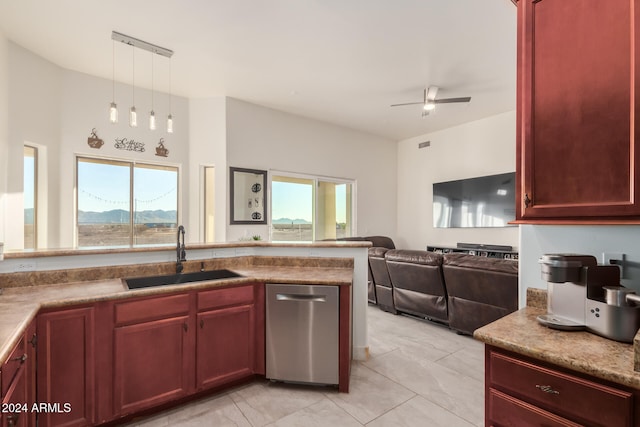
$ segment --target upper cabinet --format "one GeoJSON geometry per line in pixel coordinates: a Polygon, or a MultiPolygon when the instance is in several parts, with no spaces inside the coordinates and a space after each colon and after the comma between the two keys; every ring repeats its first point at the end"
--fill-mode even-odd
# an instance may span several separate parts
{"type": "Polygon", "coordinates": [[[636,127],[640,98],[635,89],[640,87],[640,72],[637,68],[640,45],[636,27],[640,21],[640,0],[593,0],[587,6],[583,0],[518,0],[517,167],[518,190],[517,219],[523,222],[613,222],[640,223],[640,147],[636,147],[640,131],[636,127]]]}

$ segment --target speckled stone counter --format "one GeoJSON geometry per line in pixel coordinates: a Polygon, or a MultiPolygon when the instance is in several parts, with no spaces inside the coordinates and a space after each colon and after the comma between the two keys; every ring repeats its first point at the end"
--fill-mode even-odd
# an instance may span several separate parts
{"type": "MultiPolygon", "coordinates": [[[[47,272],[51,277],[44,276],[45,272],[41,273],[19,273],[3,276],[5,286],[10,283],[14,286],[2,288],[0,296],[0,362],[4,361],[41,308],[60,307],[143,296],[148,296],[174,292],[204,289],[252,281],[305,284],[320,284],[340,286],[351,286],[353,275],[353,260],[346,259],[273,257],[246,257],[235,259],[210,260],[202,262],[190,262],[184,272],[193,271],[203,265],[207,270],[227,268],[245,277],[161,286],[129,290],[120,278],[95,278],[108,273],[120,277],[144,276],[170,273],[164,265],[115,266],[108,269],[79,269],[70,275],[66,272],[47,272]],[[64,284],[29,285],[38,282],[37,278],[43,279],[58,280],[64,284]],[[76,278],[76,282],[69,282],[70,277],[76,278]]],[[[175,263],[169,263],[175,272],[175,263]]]]}
{"type": "Polygon", "coordinates": [[[622,343],[607,339],[585,331],[569,332],[550,329],[538,323],[535,317],[546,313],[546,305],[540,306],[545,299],[542,294],[535,294],[539,299],[529,307],[524,308],[476,330],[473,337],[484,343],[599,378],[640,390],[640,372],[634,372],[634,345],[622,343]]]}

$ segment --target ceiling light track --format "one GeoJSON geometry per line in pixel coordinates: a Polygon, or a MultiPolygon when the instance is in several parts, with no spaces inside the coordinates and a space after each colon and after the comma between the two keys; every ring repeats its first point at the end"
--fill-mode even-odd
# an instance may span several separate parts
{"type": "Polygon", "coordinates": [[[174,52],[172,50],[152,44],[142,40],[120,33],[116,31],[112,31],[112,39],[123,43],[132,46],[157,54],[169,58],[171,58],[174,52]]]}

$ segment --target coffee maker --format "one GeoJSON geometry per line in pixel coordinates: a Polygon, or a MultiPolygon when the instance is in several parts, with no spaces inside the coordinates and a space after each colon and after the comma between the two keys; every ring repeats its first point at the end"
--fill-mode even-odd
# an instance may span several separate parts
{"type": "Polygon", "coordinates": [[[620,286],[620,271],[617,265],[598,265],[596,258],[590,255],[570,254],[545,254],[540,260],[542,278],[548,282],[547,307],[547,315],[537,316],[540,323],[551,328],[565,330],[585,330],[610,339],[631,343],[640,326],[640,307],[624,296],[634,291],[620,286]]]}

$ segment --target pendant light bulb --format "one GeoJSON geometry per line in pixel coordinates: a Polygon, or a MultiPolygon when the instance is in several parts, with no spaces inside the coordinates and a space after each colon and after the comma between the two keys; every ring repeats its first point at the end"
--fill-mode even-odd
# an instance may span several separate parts
{"type": "Polygon", "coordinates": [[[116,123],[118,122],[118,114],[117,105],[113,102],[112,101],[110,105],[109,116],[110,122],[115,124],[116,123]]]}
{"type": "Polygon", "coordinates": [[[173,121],[172,114],[169,114],[167,118],[167,132],[169,133],[173,133],[173,121]]]}
{"type": "Polygon", "coordinates": [[[112,101],[110,104],[109,114],[109,118],[110,122],[114,124],[118,122],[118,113],[117,106],[115,102],[115,41],[112,41],[112,101]]]}
{"type": "Polygon", "coordinates": [[[154,111],[153,110],[150,112],[149,123],[149,129],[151,130],[155,130],[156,128],[156,119],[154,111]]]}
{"type": "Polygon", "coordinates": [[[133,106],[130,108],[129,117],[129,125],[132,127],[137,127],[137,114],[135,106],[133,106]]]}

